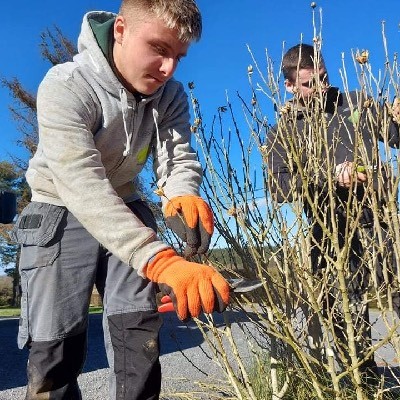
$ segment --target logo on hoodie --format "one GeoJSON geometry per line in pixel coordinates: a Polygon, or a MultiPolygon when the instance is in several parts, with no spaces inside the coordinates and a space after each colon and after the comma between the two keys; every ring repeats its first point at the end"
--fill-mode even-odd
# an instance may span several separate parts
{"type": "Polygon", "coordinates": [[[148,144],[147,146],[141,149],[138,153],[136,157],[136,160],[139,165],[141,165],[145,163],[147,159],[149,153],[150,147],[148,144]]]}

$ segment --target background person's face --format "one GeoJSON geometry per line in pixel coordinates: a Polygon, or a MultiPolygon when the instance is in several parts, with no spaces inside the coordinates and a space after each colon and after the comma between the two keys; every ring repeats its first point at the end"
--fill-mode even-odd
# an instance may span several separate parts
{"type": "Polygon", "coordinates": [[[318,86],[321,86],[322,91],[325,91],[329,86],[329,81],[327,73],[325,67],[321,67],[318,72],[313,69],[315,68],[300,69],[298,72],[296,82],[294,82],[287,80],[285,83],[286,88],[289,92],[294,94],[301,99],[306,100],[310,99],[316,93],[318,93],[318,86]]]}
{"type": "Polygon", "coordinates": [[[189,47],[190,43],[185,43],[178,39],[177,32],[167,27],[162,20],[148,16],[144,16],[144,18],[126,21],[128,20],[121,16],[117,16],[114,26],[114,35],[116,40],[114,46],[114,61],[121,79],[128,90],[147,95],[154,93],[159,87],[172,77],[174,73],[180,58],[185,56],[189,47]]]}

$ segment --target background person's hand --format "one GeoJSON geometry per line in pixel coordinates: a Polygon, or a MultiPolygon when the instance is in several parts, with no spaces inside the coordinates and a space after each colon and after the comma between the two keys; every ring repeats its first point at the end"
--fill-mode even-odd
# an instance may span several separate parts
{"type": "Polygon", "coordinates": [[[398,97],[397,96],[394,100],[392,107],[392,117],[394,121],[398,124],[400,124],[400,98],[398,97]]]}
{"type": "Polygon", "coordinates": [[[213,268],[207,265],[190,262],[177,255],[173,249],[168,249],[160,252],[148,263],[145,273],[148,279],[158,284],[163,294],[170,296],[177,314],[181,320],[185,320],[191,317],[198,317],[202,311],[206,313],[211,313],[214,311],[223,312],[229,302],[230,286],[220,273],[213,268]]]}
{"type": "Polygon", "coordinates": [[[186,244],[184,253],[187,258],[196,254],[203,254],[208,250],[211,238],[214,228],[214,223],[212,210],[209,206],[201,197],[193,195],[186,195],[172,198],[167,204],[164,211],[167,226],[175,232],[186,244]]]}
{"type": "Polygon", "coordinates": [[[342,187],[349,188],[355,183],[360,184],[367,182],[367,176],[365,172],[358,171],[354,175],[354,163],[347,161],[337,165],[335,170],[336,174],[336,178],[338,185],[342,187]]]}

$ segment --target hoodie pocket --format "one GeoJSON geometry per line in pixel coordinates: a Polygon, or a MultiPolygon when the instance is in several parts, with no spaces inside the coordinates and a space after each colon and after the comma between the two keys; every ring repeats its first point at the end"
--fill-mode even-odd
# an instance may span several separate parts
{"type": "Polygon", "coordinates": [[[62,233],[63,220],[66,210],[64,207],[57,206],[45,203],[31,202],[23,211],[19,217],[15,226],[10,236],[22,247],[21,251],[20,270],[35,268],[51,265],[58,256],[60,252],[60,241],[62,233]]]}

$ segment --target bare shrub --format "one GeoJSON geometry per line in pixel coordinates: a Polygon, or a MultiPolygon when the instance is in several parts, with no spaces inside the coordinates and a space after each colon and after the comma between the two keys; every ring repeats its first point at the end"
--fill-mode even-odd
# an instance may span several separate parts
{"type": "MultiPolygon", "coordinates": [[[[267,58],[267,77],[255,61],[248,71],[251,93],[249,100],[239,96],[241,111],[237,112],[228,97],[226,104],[220,107],[210,126],[206,125],[199,102],[191,85],[191,98],[195,115],[192,130],[196,136],[205,168],[204,192],[215,212],[217,234],[216,247],[226,247],[226,251],[212,257],[212,262],[227,275],[262,279],[264,288],[252,294],[233,297],[233,308],[247,317],[246,322],[239,324],[241,332],[233,333],[227,315],[222,326],[214,323],[212,318],[197,322],[232,388],[232,398],[247,399],[353,399],[381,398],[394,392],[400,383],[393,369],[393,360],[384,359],[385,349],[389,349],[394,358],[400,359],[398,327],[399,283],[400,231],[397,202],[399,178],[397,144],[388,136],[393,120],[392,98],[399,93],[399,71],[396,55],[391,61],[388,53],[383,73],[375,78],[367,60],[362,62],[358,58],[367,54],[355,52],[353,56],[355,70],[359,78],[359,86],[354,95],[349,91],[345,62],[342,69],[343,87],[342,94],[351,107],[349,121],[335,114],[328,116],[319,105],[326,101],[318,84],[312,106],[304,112],[305,131],[298,131],[296,120],[298,110],[295,101],[289,108],[281,88],[280,73],[273,70],[271,61],[267,58]],[[342,197],[338,195],[334,154],[335,146],[342,145],[341,141],[327,137],[333,117],[339,125],[351,123],[354,161],[368,178],[361,191],[354,175],[354,184],[342,197]],[[277,142],[286,158],[286,168],[294,178],[286,190],[281,190],[268,161],[271,156],[271,137],[277,142]],[[365,374],[367,365],[373,358],[381,368],[378,375],[365,374]],[[275,121],[268,121],[264,109],[272,106],[276,109],[275,121]],[[238,335],[246,338],[246,350],[239,349],[236,343],[238,335]],[[310,257],[315,257],[325,266],[316,271],[310,257]],[[368,147],[362,134],[366,128],[370,133],[368,147]],[[337,213],[338,206],[346,217],[340,222],[337,213]],[[314,219],[307,218],[307,211],[312,211],[314,219]],[[261,83],[253,83],[256,72],[261,83]]],[[[320,40],[316,38],[315,45],[318,53],[320,40]]]]}

